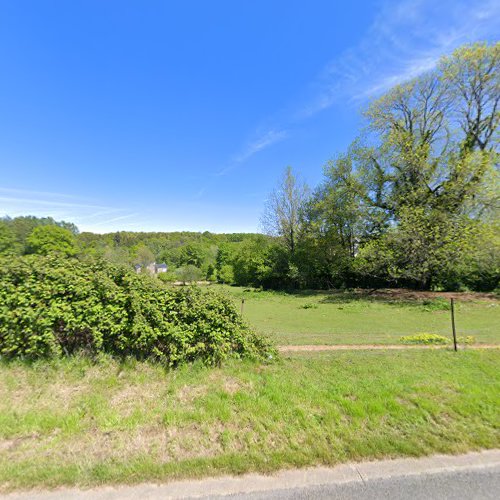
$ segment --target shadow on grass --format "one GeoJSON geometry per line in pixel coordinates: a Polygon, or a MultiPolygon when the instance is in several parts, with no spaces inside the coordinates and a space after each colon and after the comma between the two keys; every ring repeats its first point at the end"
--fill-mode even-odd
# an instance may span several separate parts
{"type": "MultiPolygon", "coordinates": [[[[322,304],[342,304],[370,302],[373,303],[381,303],[398,306],[413,306],[422,307],[427,310],[450,310],[449,298],[438,292],[427,292],[405,289],[343,289],[321,290],[264,290],[247,288],[238,294],[243,298],[247,298],[264,299],[274,297],[319,298],[317,303],[322,304]]],[[[470,293],[463,299],[468,300],[472,300],[470,293]]]]}
{"type": "Polygon", "coordinates": [[[441,297],[430,298],[423,295],[418,295],[418,292],[412,293],[401,293],[395,294],[391,293],[387,293],[387,290],[358,290],[354,291],[328,294],[319,301],[323,304],[343,304],[356,302],[361,303],[365,302],[374,303],[380,303],[400,307],[418,307],[428,311],[446,311],[450,309],[450,304],[448,299],[441,297]]]}
{"type": "MultiPolygon", "coordinates": [[[[179,367],[170,367],[156,359],[152,358],[142,358],[128,354],[121,355],[106,353],[91,353],[85,350],[77,350],[68,354],[51,355],[32,357],[22,355],[14,356],[10,356],[0,355],[0,366],[28,368],[34,370],[50,370],[57,371],[63,369],[78,369],[83,373],[87,370],[97,366],[102,367],[107,367],[116,370],[117,375],[124,371],[133,370],[139,363],[146,363],[154,367],[159,368],[166,374],[177,369],[179,367]]],[[[198,364],[195,360],[191,365],[198,364]]]]}

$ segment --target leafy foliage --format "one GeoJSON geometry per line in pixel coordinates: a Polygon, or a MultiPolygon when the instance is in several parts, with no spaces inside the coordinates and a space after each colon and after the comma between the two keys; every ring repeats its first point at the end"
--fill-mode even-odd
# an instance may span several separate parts
{"type": "Polygon", "coordinates": [[[176,275],[181,282],[185,283],[183,284],[196,282],[200,280],[202,276],[201,270],[194,265],[189,264],[177,269],[176,275]]]}
{"type": "Polygon", "coordinates": [[[450,303],[446,298],[440,297],[441,298],[428,299],[422,300],[422,309],[425,311],[446,311],[451,309],[450,303]]]}
{"type": "MultiPolygon", "coordinates": [[[[281,197],[293,211],[295,224],[287,232],[295,237],[292,253],[285,229],[280,232],[283,249],[288,250],[287,265],[281,266],[281,282],[303,287],[408,286],[413,288],[458,290],[466,288],[485,290],[495,289],[500,279],[500,247],[498,221],[498,129],[500,122],[500,43],[463,46],[442,60],[434,70],[395,87],[371,102],[365,113],[366,127],[361,137],[353,142],[345,154],[339,155],[325,167],[324,179],[309,201],[296,196],[281,197]]],[[[274,220],[280,220],[279,215],[287,212],[275,203],[273,207],[274,220]]]]}
{"type": "Polygon", "coordinates": [[[43,255],[47,255],[51,253],[56,253],[67,256],[73,256],[78,252],[73,234],[67,229],[54,225],[44,225],[36,227],[27,239],[28,251],[30,253],[34,253],[43,255]]]}
{"type": "Polygon", "coordinates": [[[401,337],[400,341],[405,344],[412,344],[435,345],[442,345],[450,343],[450,339],[441,335],[427,333],[417,334],[418,335],[405,336],[401,337]]]}
{"type": "Polygon", "coordinates": [[[17,246],[14,232],[11,229],[4,221],[0,221],[0,255],[6,255],[13,254],[17,253],[17,246]]]}
{"type": "Polygon", "coordinates": [[[16,242],[15,249],[15,253],[18,254],[23,252],[25,248],[27,239],[34,229],[41,226],[54,225],[65,229],[69,231],[74,235],[78,235],[78,229],[75,224],[63,221],[57,221],[50,217],[20,216],[14,218],[6,217],[0,218],[0,224],[8,227],[13,234],[16,242]]]}
{"type": "Polygon", "coordinates": [[[246,357],[265,357],[271,350],[269,342],[254,333],[245,325],[229,300],[211,291],[204,292],[194,287],[174,289],[164,287],[161,282],[119,266],[110,265],[102,261],[83,263],[75,259],[62,259],[58,256],[30,256],[0,260],[0,354],[6,357],[21,356],[31,358],[58,356],[81,350],[94,354],[102,352],[120,356],[132,355],[138,358],[154,358],[170,366],[199,359],[208,364],[218,364],[229,356],[246,357]]]}
{"type": "Polygon", "coordinates": [[[300,308],[305,309],[316,309],[318,308],[318,304],[314,303],[308,303],[301,305],[300,308]]]}
{"type": "MultiPolygon", "coordinates": [[[[400,341],[405,344],[411,344],[434,345],[443,345],[447,344],[452,343],[452,339],[438,334],[423,333],[409,336],[404,336],[400,338],[400,341]]],[[[470,345],[474,344],[476,340],[474,336],[464,336],[456,338],[459,344],[470,345]]]]}
{"type": "Polygon", "coordinates": [[[471,345],[475,343],[476,342],[476,338],[473,336],[463,336],[457,338],[457,342],[460,344],[471,345]]]}
{"type": "Polygon", "coordinates": [[[230,264],[226,264],[222,266],[218,272],[218,278],[220,282],[228,284],[232,284],[234,281],[234,273],[233,268],[230,264]]]}

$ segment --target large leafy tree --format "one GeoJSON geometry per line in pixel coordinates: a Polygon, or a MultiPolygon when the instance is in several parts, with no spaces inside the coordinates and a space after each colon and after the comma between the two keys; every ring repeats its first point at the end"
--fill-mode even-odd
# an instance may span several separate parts
{"type": "Polygon", "coordinates": [[[155,255],[148,246],[144,245],[139,245],[136,250],[135,262],[141,266],[144,272],[146,272],[146,267],[155,261],[155,255]]]}
{"type": "Polygon", "coordinates": [[[330,277],[330,283],[337,283],[354,271],[360,283],[375,283],[390,282],[427,288],[433,286],[456,287],[471,280],[467,269],[475,268],[477,280],[495,285],[492,270],[498,269],[499,246],[492,234],[492,223],[498,216],[498,136],[500,89],[500,44],[476,44],[463,47],[443,59],[434,70],[390,90],[370,104],[365,112],[367,126],[361,138],[355,141],[346,153],[327,165],[323,183],[316,191],[307,213],[308,256],[314,255],[316,262],[330,277]],[[488,248],[487,254],[477,249],[488,248]]]}
{"type": "Polygon", "coordinates": [[[500,45],[478,44],[457,49],[451,56],[444,58],[436,70],[390,91],[372,104],[367,113],[370,128],[379,144],[378,148],[367,148],[360,155],[362,169],[368,181],[365,195],[369,203],[385,210],[392,221],[393,227],[378,249],[372,242],[371,248],[377,250],[390,248],[392,259],[386,275],[412,281],[425,288],[434,285],[451,286],[451,281],[458,282],[452,269],[460,269],[476,247],[483,243],[483,220],[495,210],[497,191],[498,134],[500,89],[500,45]]]}
{"type": "Polygon", "coordinates": [[[176,270],[176,273],[180,281],[182,281],[184,285],[200,280],[202,276],[201,270],[197,267],[191,264],[182,267],[176,270]]]}
{"type": "Polygon", "coordinates": [[[181,248],[180,257],[180,265],[191,265],[200,268],[204,260],[204,253],[202,247],[199,245],[193,244],[189,244],[181,248]]]}
{"type": "Polygon", "coordinates": [[[35,228],[27,239],[27,248],[29,253],[47,255],[55,253],[66,256],[74,256],[78,251],[73,233],[67,229],[54,225],[43,225],[35,228]]]}
{"type": "Polygon", "coordinates": [[[79,231],[76,225],[72,223],[63,221],[57,221],[50,217],[22,216],[13,218],[5,217],[0,219],[1,223],[9,227],[10,231],[14,236],[17,242],[16,251],[21,253],[27,251],[27,239],[36,227],[43,226],[52,225],[61,227],[69,231],[74,235],[77,235],[79,231]]]}
{"type": "Polygon", "coordinates": [[[10,255],[17,254],[19,249],[16,240],[14,232],[11,229],[8,224],[0,220],[0,255],[10,255]]]}
{"type": "Polygon", "coordinates": [[[483,200],[479,195],[492,175],[498,160],[498,135],[500,88],[500,43],[492,46],[481,44],[463,47],[442,60],[437,69],[391,90],[371,104],[366,113],[371,144],[359,151],[358,160],[361,171],[365,174],[367,202],[387,211],[397,218],[400,207],[417,206],[454,213],[482,209],[476,205],[483,200]]]}
{"type": "Polygon", "coordinates": [[[340,155],[334,160],[329,161],[324,168],[324,179],[322,183],[316,190],[308,203],[304,212],[304,236],[300,254],[301,268],[306,269],[309,275],[307,281],[313,286],[317,283],[330,286],[337,286],[350,283],[352,277],[351,272],[352,262],[365,232],[366,208],[360,193],[363,189],[354,168],[352,151],[346,154],[340,155]]]}
{"type": "Polygon", "coordinates": [[[222,243],[218,248],[216,256],[215,268],[217,276],[219,280],[225,283],[231,283],[233,280],[233,272],[231,264],[233,256],[233,254],[229,245],[222,243]],[[231,275],[229,280],[229,274],[231,275]]]}

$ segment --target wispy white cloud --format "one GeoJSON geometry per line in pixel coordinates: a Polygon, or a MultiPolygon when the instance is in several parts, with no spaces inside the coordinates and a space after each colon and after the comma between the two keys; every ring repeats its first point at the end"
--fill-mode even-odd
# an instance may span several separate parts
{"type": "Polygon", "coordinates": [[[279,130],[271,129],[261,135],[256,139],[251,142],[247,146],[243,152],[235,158],[235,163],[240,163],[245,161],[260,151],[286,138],[287,136],[287,130],[279,130]]]}
{"type": "MultiPolygon", "coordinates": [[[[357,44],[328,62],[311,83],[307,98],[290,111],[278,113],[281,118],[250,142],[222,168],[214,176],[226,175],[261,151],[291,136],[295,128],[309,118],[341,102],[350,102],[358,105],[398,84],[413,78],[434,68],[441,57],[463,44],[485,39],[496,39],[500,22],[500,0],[386,0],[367,31],[360,38],[357,44]]],[[[206,192],[205,185],[194,198],[199,198],[206,192]]]]}
{"type": "Polygon", "coordinates": [[[190,199],[194,200],[197,200],[201,198],[207,190],[208,188],[208,186],[203,186],[202,188],[197,191],[195,195],[190,199]]]}
{"type": "Polygon", "coordinates": [[[27,196],[32,197],[34,196],[47,197],[51,199],[58,198],[63,199],[67,199],[84,201],[88,201],[88,198],[83,198],[79,196],[65,194],[45,191],[31,190],[11,188],[0,187],[0,194],[4,193],[8,195],[27,196]]]}
{"type": "Polygon", "coordinates": [[[237,165],[246,161],[259,152],[273,145],[274,144],[283,140],[288,137],[288,131],[284,129],[270,129],[265,132],[258,134],[256,138],[249,142],[240,153],[239,153],[230,161],[228,165],[220,170],[215,174],[218,176],[224,175],[233,170],[237,165]]]}
{"type": "Polygon", "coordinates": [[[29,206],[42,206],[59,207],[74,208],[97,209],[102,209],[109,208],[103,206],[69,202],[63,202],[52,200],[48,200],[32,198],[18,197],[8,197],[0,196],[0,202],[8,204],[15,204],[29,206]]]}
{"type": "Polygon", "coordinates": [[[294,120],[300,121],[326,109],[343,100],[358,102],[384,92],[393,86],[415,77],[432,69],[442,55],[450,52],[460,45],[484,39],[495,39],[500,21],[500,2],[493,0],[405,0],[400,2],[388,1],[384,5],[367,32],[363,35],[358,44],[328,63],[318,77],[311,85],[311,97],[295,113],[294,120]]]}
{"type": "Polygon", "coordinates": [[[414,59],[409,61],[400,68],[400,70],[393,74],[389,74],[370,84],[363,88],[359,89],[357,93],[351,96],[351,99],[355,101],[362,101],[375,95],[382,93],[395,86],[404,82],[412,79],[435,68],[441,54],[436,56],[430,55],[426,55],[421,58],[414,59]]]}
{"type": "Polygon", "coordinates": [[[112,223],[113,223],[124,220],[137,217],[141,214],[138,213],[133,213],[131,214],[123,215],[95,223],[92,225],[97,226],[108,226],[112,223]]]}
{"type": "Polygon", "coordinates": [[[89,214],[84,216],[80,216],[80,220],[86,222],[90,220],[100,219],[104,216],[108,216],[123,212],[123,210],[114,208],[110,208],[105,210],[100,210],[94,213],[89,214]]]}
{"type": "Polygon", "coordinates": [[[139,213],[131,213],[126,209],[99,204],[92,200],[69,194],[11,188],[0,188],[0,216],[9,216],[14,217],[24,215],[31,215],[43,217],[50,216],[57,220],[64,220],[73,222],[82,230],[95,230],[99,232],[125,229],[120,222],[138,217],[139,213]]]}

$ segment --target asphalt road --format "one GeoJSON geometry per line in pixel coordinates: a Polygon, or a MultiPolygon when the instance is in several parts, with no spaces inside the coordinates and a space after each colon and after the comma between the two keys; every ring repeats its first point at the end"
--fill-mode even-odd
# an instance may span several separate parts
{"type": "Polygon", "coordinates": [[[386,479],[374,479],[358,483],[332,484],[282,490],[278,489],[259,493],[206,497],[215,499],[262,500],[275,499],[298,500],[314,499],[347,500],[388,500],[392,499],[403,500],[467,500],[471,499],[480,500],[496,500],[500,498],[500,466],[490,469],[461,472],[449,472],[412,476],[395,477],[386,479]]]}

